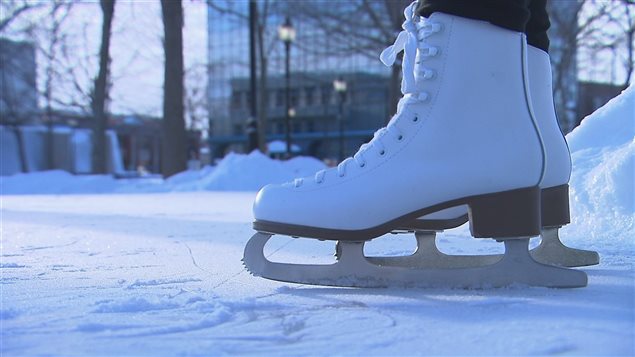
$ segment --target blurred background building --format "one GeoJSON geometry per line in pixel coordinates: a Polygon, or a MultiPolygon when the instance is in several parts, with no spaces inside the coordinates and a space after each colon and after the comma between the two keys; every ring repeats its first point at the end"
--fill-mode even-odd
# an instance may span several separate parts
{"type": "Polygon", "coordinates": [[[3,124],[25,124],[36,120],[38,112],[38,94],[36,80],[36,59],[35,48],[32,43],[24,42],[18,42],[3,38],[0,38],[0,119],[3,124]]]}
{"type": "MultiPolygon", "coordinates": [[[[389,106],[391,70],[376,59],[384,44],[390,41],[389,37],[378,40],[374,47],[358,51],[353,50],[354,45],[343,47],[337,37],[318,27],[315,22],[305,20],[316,10],[313,6],[325,3],[273,2],[265,4],[260,2],[256,16],[258,24],[256,71],[258,78],[256,92],[261,149],[271,142],[286,142],[286,122],[288,117],[292,145],[299,147],[302,154],[335,160],[353,153],[361,144],[370,140],[375,130],[385,125],[391,114],[389,106]],[[286,41],[281,37],[280,28],[288,21],[295,38],[286,41]],[[289,48],[289,84],[286,83],[286,44],[289,48]],[[287,109],[287,91],[290,100],[287,109]]],[[[250,45],[248,3],[220,2],[208,3],[208,69],[209,140],[213,157],[221,157],[229,151],[247,152],[247,138],[251,117],[250,108],[251,100],[249,51],[250,45]]],[[[353,5],[332,3],[348,11],[355,11],[353,5]]]]}
{"type": "MultiPolygon", "coordinates": [[[[322,158],[339,156],[340,134],[344,145],[343,150],[345,155],[351,154],[362,144],[372,138],[374,131],[386,123],[388,90],[386,75],[361,72],[354,73],[346,72],[294,72],[290,78],[290,115],[293,144],[299,147],[302,153],[322,158]],[[334,87],[335,80],[346,84],[346,88],[339,93],[334,87]]],[[[215,155],[221,155],[229,150],[241,150],[245,141],[246,121],[249,116],[249,79],[237,77],[230,80],[231,90],[229,115],[225,118],[219,117],[214,121],[216,131],[211,138],[215,146],[215,155]]],[[[280,76],[273,76],[268,79],[266,108],[268,113],[267,125],[264,129],[268,143],[285,140],[286,129],[285,125],[286,115],[286,90],[284,78],[280,76]]]]}

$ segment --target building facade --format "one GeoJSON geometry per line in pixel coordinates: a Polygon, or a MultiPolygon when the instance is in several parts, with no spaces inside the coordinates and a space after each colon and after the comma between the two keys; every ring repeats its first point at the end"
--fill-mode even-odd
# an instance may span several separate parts
{"type": "MultiPolygon", "coordinates": [[[[370,140],[374,132],[385,124],[387,115],[388,82],[385,76],[366,73],[296,73],[291,74],[289,87],[290,125],[291,143],[299,147],[302,154],[323,158],[339,159],[340,151],[346,156],[352,154],[361,144],[370,140]],[[336,92],[333,84],[335,80],[346,82],[346,91],[336,92]]],[[[233,78],[231,82],[231,91],[229,117],[222,129],[217,130],[211,139],[216,155],[221,155],[229,151],[244,151],[247,120],[250,116],[249,109],[249,78],[233,78]]],[[[266,142],[285,141],[286,133],[286,82],[282,76],[269,77],[267,91],[268,102],[266,106],[268,120],[265,128],[258,128],[266,133],[266,142]]]]}
{"type": "MultiPolygon", "coordinates": [[[[343,141],[344,153],[350,155],[364,142],[371,138],[375,130],[385,125],[391,114],[388,108],[388,80],[391,70],[379,62],[379,54],[387,44],[379,43],[365,54],[349,53],[340,53],[339,44],[291,13],[285,1],[270,3],[265,17],[263,3],[259,1],[260,21],[259,37],[264,51],[258,53],[257,65],[258,82],[267,92],[267,103],[260,103],[259,108],[266,113],[265,134],[267,143],[285,140],[286,100],[285,62],[286,56],[284,44],[278,37],[278,29],[288,15],[298,36],[290,48],[290,101],[289,105],[293,110],[291,133],[292,143],[300,147],[300,154],[338,160],[340,153],[340,141],[343,141]],[[334,91],[333,81],[339,78],[347,82],[347,87],[344,100],[340,106],[342,96],[334,91]],[[343,140],[339,140],[342,131],[343,140]]],[[[219,1],[208,7],[208,84],[209,140],[212,156],[218,158],[231,151],[247,152],[247,122],[250,118],[248,2],[219,1]]]]}
{"type": "MultiPolygon", "coordinates": [[[[325,158],[339,158],[339,109],[338,96],[333,93],[333,81],[341,76],[349,84],[342,117],[345,155],[350,155],[362,143],[372,137],[372,133],[385,124],[392,114],[388,108],[389,96],[390,69],[383,66],[378,59],[378,54],[395,39],[375,43],[373,48],[364,47],[356,54],[341,50],[351,46],[341,42],[352,41],[344,32],[341,37],[331,37],[307,24],[282,1],[271,2],[265,16],[261,12],[259,20],[262,26],[258,30],[265,58],[260,54],[257,71],[259,80],[265,77],[267,94],[265,131],[267,142],[284,140],[286,107],[285,55],[283,43],[276,37],[276,29],[289,17],[297,33],[297,38],[290,48],[290,107],[295,108],[291,128],[292,143],[300,146],[302,154],[325,158]]],[[[247,150],[247,122],[250,118],[248,2],[226,1],[225,5],[208,6],[208,70],[209,139],[213,157],[221,157],[229,151],[243,152],[247,150]]],[[[553,1],[548,3],[551,22],[549,33],[551,44],[549,53],[552,61],[555,106],[562,131],[567,134],[580,122],[579,111],[580,86],[577,79],[576,41],[579,1],[553,1]]],[[[305,3],[294,2],[298,7],[305,3]]],[[[258,2],[261,10],[264,2],[258,2]]],[[[213,2],[220,5],[224,1],[213,2]]]]}
{"type": "Polygon", "coordinates": [[[4,38],[0,38],[0,123],[13,125],[34,122],[38,113],[38,96],[36,78],[36,62],[35,49],[32,43],[24,42],[16,42],[4,38]]]}

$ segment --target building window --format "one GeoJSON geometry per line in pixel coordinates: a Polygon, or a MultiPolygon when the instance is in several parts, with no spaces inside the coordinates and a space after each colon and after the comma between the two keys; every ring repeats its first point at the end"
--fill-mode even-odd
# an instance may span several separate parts
{"type": "Polygon", "coordinates": [[[276,91],[276,99],[275,104],[276,102],[276,107],[284,107],[285,105],[285,91],[284,89],[280,89],[276,91]]]}
{"type": "Polygon", "coordinates": [[[315,94],[316,92],[315,87],[308,87],[306,88],[305,89],[305,102],[306,106],[311,106],[315,105],[315,94]]]}
{"type": "Polygon", "coordinates": [[[299,102],[299,90],[297,89],[291,89],[290,92],[290,97],[289,99],[290,103],[290,107],[297,107],[299,102]]]}
{"type": "Polygon", "coordinates": [[[277,92],[273,90],[269,90],[267,93],[267,98],[266,98],[268,102],[269,108],[272,109],[276,108],[276,104],[277,98],[276,94],[277,92]]]}
{"type": "Polygon", "coordinates": [[[252,98],[252,93],[251,91],[247,91],[246,93],[245,91],[246,103],[246,108],[251,108],[252,98]]]}
{"type": "Polygon", "coordinates": [[[298,133],[301,132],[301,123],[297,121],[296,120],[293,124],[293,132],[294,132],[298,133]]]}
{"type": "Polygon", "coordinates": [[[285,127],[284,123],[280,122],[277,122],[276,125],[276,132],[280,134],[285,133],[285,127]]]}
{"type": "Polygon", "coordinates": [[[325,85],[321,87],[321,103],[322,105],[326,105],[330,103],[332,87],[331,85],[325,85]]]}
{"type": "Polygon", "coordinates": [[[315,124],[313,120],[309,120],[308,122],[307,120],[307,132],[314,132],[315,130],[315,124]]]}
{"type": "Polygon", "coordinates": [[[242,93],[239,91],[233,91],[231,97],[231,106],[233,109],[237,109],[241,108],[242,100],[242,93]]]}
{"type": "Polygon", "coordinates": [[[233,134],[236,135],[242,135],[243,133],[243,129],[241,124],[234,124],[233,127],[233,134]]]}

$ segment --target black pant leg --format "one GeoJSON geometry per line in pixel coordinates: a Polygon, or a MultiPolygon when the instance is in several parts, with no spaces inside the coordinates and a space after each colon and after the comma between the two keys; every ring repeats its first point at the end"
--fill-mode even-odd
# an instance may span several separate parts
{"type": "Polygon", "coordinates": [[[547,10],[546,8],[547,0],[531,0],[529,4],[530,17],[525,29],[528,44],[548,52],[550,42],[547,32],[550,26],[550,22],[547,10]]]}
{"type": "Polygon", "coordinates": [[[421,16],[428,17],[434,12],[440,12],[472,19],[487,21],[495,25],[511,30],[519,32],[525,32],[526,25],[530,17],[529,4],[530,0],[419,0],[418,12],[421,16]]]}

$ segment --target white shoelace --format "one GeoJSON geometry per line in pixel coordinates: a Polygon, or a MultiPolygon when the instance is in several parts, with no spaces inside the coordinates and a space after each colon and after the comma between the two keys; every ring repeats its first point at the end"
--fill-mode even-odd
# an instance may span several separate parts
{"type": "MultiPolygon", "coordinates": [[[[387,151],[382,141],[388,135],[399,141],[403,140],[404,136],[395,124],[403,109],[408,103],[419,103],[427,101],[429,97],[428,93],[419,89],[417,85],[416,77],[427,80],[433,78],[435,73],[432,69],[426,68],[420,63],[416,74],[415,67],[417,51],[419,49],[420,60],[437,55],[439,51],[436,47],[428,45],[422,40],[441,30],[441,24],[432,22],[415,14],[417,2],[415,1],[406,8],[404,12],[405,21],[402,25],[403,30],[398,35],[393,45],[386,48],[380,55],[380,60],[387,66],[392,66],[395,62],[399,52],[404,51],[402,67],[402,78],[401,91],[403,95],[398,104],[397,112],[385,127],[378,130],[374,133],[373,138],[370,142],[362,145],[355,155],[342,161],[337,167],[339,177],[345,176],[347,165],[354,161],[362,168],[367,165],[366,153],[372,148],[380,156],[384,156],[387,151]]],[[[314,178],[317,183],[323,183],[327,170],[321,170],[316,173],[314,178]]],[[[302,185],[304,179],[295,179],[294,184],[296,188],[302,185]]],[[[417,122],[419,118],[415,117],[413,121],[417,122]]]]}

